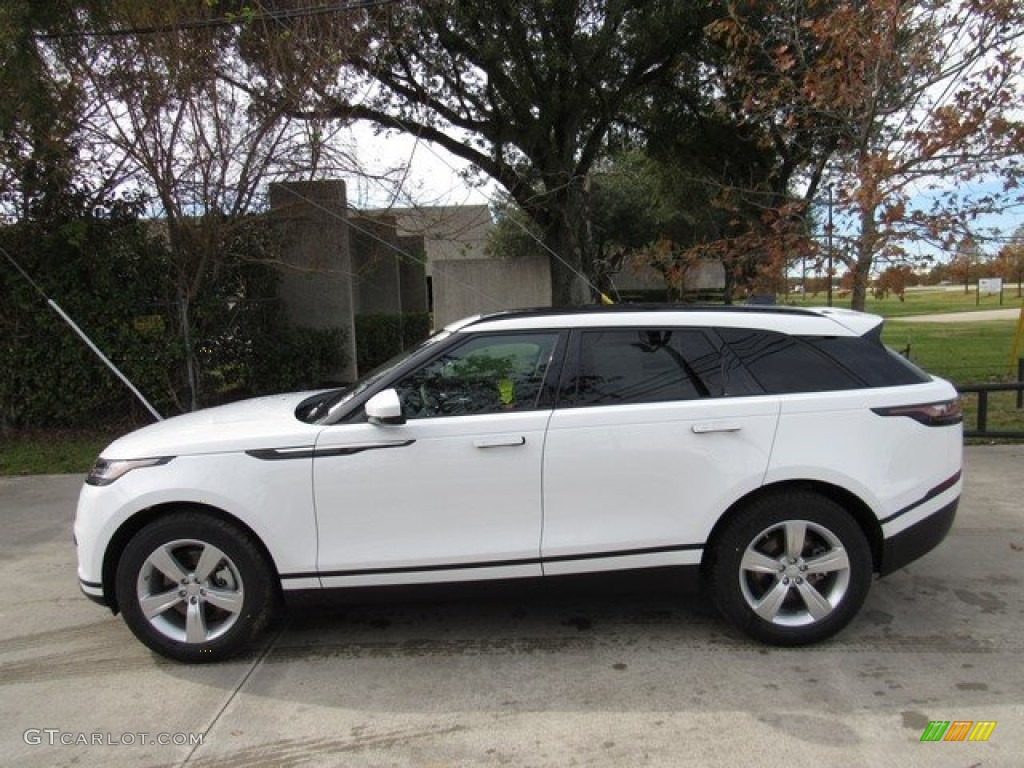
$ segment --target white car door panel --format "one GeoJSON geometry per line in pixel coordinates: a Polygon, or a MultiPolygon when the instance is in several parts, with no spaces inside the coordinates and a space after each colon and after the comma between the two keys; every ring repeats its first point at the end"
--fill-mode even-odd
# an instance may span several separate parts
{"type": "Polygon", "coordinates": [[[338,425],[324,430],[318,440],[313,473],[319,543],[318,568],[324,586],[487,579],[540,575],[541,477],[544,437],[552,409],[541,406],[543,383],[559,337],[557,332],[472,335],[448,348],[380,394],[385,399],[371,407],[394,421],[393,410],[402,409],[396,423],[338,425]]]}
{"type": "Polygon", "coordinates": [[[325,587],[368,583],[399,583],[540,575],[539,550],[541,519],[540,472],[544,432],[550,411],[426,419],[388,428],[363,423],[326,428],[318,441],[313,472],[319,539],[318,567],[325,587]]]}
{"type": "Polygon", "coordinates": [[[547,437],[544,468],[545,518],[542,550],[545,574],[569,573],[600,569],[699,563],[703,544],[716,519],[733,501],[757,487],[767,467],[778,415],[778,398],[754,397],[556,410],[547,437]]]}
{"type": "Polygon", "coordinates": [[[631,329],[616,328],[586,329],[573,336],[559,403],[548,430],[544,465],[544,531],[542,547],[545,574],[699,563],[708,531],[731,502],[758,486],[767,467],[779,411],[778,398],[761,396],[729,397],[748,385],[709,335],[698,329],[651,326],[631,329]]]}

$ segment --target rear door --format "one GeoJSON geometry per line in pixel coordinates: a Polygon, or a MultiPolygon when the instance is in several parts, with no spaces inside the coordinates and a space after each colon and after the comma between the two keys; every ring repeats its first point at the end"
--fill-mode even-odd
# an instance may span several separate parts
{"type": "Polygon", "coordinates": [[[544,456],[544,520],[542,551],[545,574],[699,563],[708,532],[731,502],[761,485],[767,467],[779,411],[778,397],[751,394],[757,389],[715,336],[700,329],[649,327],[582,330],[574,333],[556,410],[550,420],[544,456]]]}

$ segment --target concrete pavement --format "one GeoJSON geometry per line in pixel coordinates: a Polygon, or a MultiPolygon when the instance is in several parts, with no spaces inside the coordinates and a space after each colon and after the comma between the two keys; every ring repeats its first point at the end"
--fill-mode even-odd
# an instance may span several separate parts
{"type": "Polygon", "coordinates": [[[0,478],[0,579],[9,587],[0,613],[0,762],[20,766],[419,766],[797,766],[1019,766],[1024,747],[1024,589],[1024,519],[1019,498],[1024,446],[967,447],[966,493],[950,538],[924,559],[874,585],[861,616],[835,640],[812,648],[782,650],[751,644],[722,622],[700,599],[655,593],[628,596],[542,595],[491,597],[442,602],[369,603],[295,612],[275,625],[260,646],[239,661],[199,667],[177,665],[152,655],[111,614],[87,601],[77,590],[70,526],[80,477],[0,478]],[[931,720],[997,721],[986,743],[921,743],[921,734],[931,720]]]}

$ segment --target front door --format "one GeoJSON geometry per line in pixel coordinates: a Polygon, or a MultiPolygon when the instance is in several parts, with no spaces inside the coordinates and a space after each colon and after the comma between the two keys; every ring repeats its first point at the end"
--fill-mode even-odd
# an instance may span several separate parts
{"type": "Polygon", "coordinates": [[[313,471],[319,542],[318,566],[324,587],[540,576],[539,554],[542,519],[541,470],[545,432],[552,411],[543,396],[545,379],[560,335],[545,333],[470,334],[395,384],[407,422],[401,425],[339,424],[325,428],[318,439],[313,471]]]}

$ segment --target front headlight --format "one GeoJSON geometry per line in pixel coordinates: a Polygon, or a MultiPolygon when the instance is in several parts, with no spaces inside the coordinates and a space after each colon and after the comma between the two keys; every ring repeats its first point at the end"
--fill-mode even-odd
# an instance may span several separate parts
{"type": "Polygon", "coordinates": [[[130,471],[134,469],[164,465],[171,461],[175,457],[162,457],[125,460],[110,460],[99,457],[88,474],[85,483],[96,486],[105,486],[112,483],[130,471]]]}

